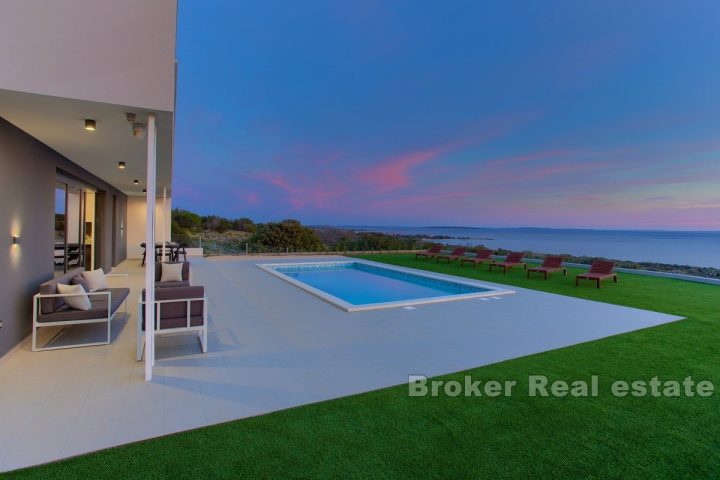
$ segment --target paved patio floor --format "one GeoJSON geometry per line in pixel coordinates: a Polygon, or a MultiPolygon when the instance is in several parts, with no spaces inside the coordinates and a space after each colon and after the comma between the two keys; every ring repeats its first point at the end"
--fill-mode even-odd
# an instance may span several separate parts
{"type": "MultiPolygon", "coordinates": [[[[32,353],[28,339],[0,360],[0,471],[33,465],[143,439],[404,383],[409,374],[439,375],[675,321],[678,317],[523,289],[513,288],[518,293],[493,300],[468,300],[419,306],[411,311],[403,308],[347,313],[256,267],[255,263],[288,262],[288,257],[193,259],[192,283],[206,286],[209,299],[209,353],[202,355],[195,335],[159,339],[154,380],[147,384],[143,379],[143,364],[135,362],[136,301],[144,278],[137,260],[126,260],[115,272],[128,274],[110,279],[114,286],[131,286],[129,314],[114,322],[112,345],[32,353]]],[[[87,329],[73,334],[92,335],[87,329]]],[[[338,260],[327,255],[318,260],[338,260]]]]}

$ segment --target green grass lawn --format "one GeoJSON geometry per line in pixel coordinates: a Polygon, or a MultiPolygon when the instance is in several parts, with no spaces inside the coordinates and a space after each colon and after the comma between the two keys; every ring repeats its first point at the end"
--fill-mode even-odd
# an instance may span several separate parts
{"type": "Polygon", "coordinates": [[[487,267],[462,267],[414,260],[412,255],[367,255],[374,260],[684,316],[687,320],[440,377],[444,379],[460,379],[469,372],[477,379],[519,380],[514,397],[440,397],[410,398],[404,385],[146,441],[9,474],[7,478],[298,478],[566,478],[658,479],[663,478],[720,478],[720,392],[708,398],[612,397],[607,391],[614,380],[682,379],[691,374],[695,380],[710,380],[720,388],[720,287],[668,279],[620,274],[620,284],[605,283],[599,291],[589,282],[576,289],[573,282],[574,268],[567,277],[556,275],[546,282],[539,276],[528,281],[523,270],[487,273],[487,267]],[[523,387],[529,374],[544,374],[557,379],[586,379],[593,374],[601,377],[601,396],[593,398],[530,398],[523,387]]]}

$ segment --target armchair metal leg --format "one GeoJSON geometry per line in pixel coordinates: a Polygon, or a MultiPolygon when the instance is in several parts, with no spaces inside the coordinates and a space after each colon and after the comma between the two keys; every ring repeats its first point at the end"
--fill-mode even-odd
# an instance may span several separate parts
{"type": "Polygon", "coordinates": [[[140,362],[142,360],[144,351],[144,336],[140,334],[137,338],[136,362],[140,362]]]}
{"type": "Polygon", "coordinates": [[[203,353],[207,353],[207,327],[204,327],[198,334],[199,340],[201,344],[201,348],[203,353]]]}
{"type": "Polygon", "coordinates": [[[208,328],[207,305],[207,301],[203,301],[203,317],[204,327],[202,331],[201,345],[203,353],[207,353],[207,332],[208,328]]]}
{"type": "Polygon", "coordinates": [[[142,360],[144,345],[144,341],[141,324],[142,320],[142,304],[138,304],[138,309],[137,323],[136,332],[136,338],[137,342],[136,347],[136,361],[140,361],[142,360]]]}
{"type": "Polygon", "coordinates": [[[37,315],[38,301],[34,297],[33,302],[33,314],[32,337],[32,350],[33,352],[37,351],[37,345],[36,347],[37,339],[37,315]]]}

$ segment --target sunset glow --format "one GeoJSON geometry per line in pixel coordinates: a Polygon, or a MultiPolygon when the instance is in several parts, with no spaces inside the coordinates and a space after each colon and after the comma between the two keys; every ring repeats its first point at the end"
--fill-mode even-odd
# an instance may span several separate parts
{"type": "Polygon", "coordinates": [[[174,206],[232,217],[246,216],[262,221],[292,217],[314,224],[513,226],[701,230],[720,230],[720,33],[716,20],[720,4],[701,2],[560,2],[519,6],[473,2],[266,2],[182,3],[179,21],[179,74],[174,206]],[[213,35],[201,34],[211,24],[213,35]]]}

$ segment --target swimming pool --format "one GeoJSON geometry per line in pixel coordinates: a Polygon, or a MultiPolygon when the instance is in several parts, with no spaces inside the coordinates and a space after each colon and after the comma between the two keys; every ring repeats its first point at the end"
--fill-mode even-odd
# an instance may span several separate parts
{"type": "Polygon", "coordinates": [[[490,286],[467,280],[404,268],[378,264],[373,262],[356,260],[352,261],[270,264],[257,264],[260,268],[311,293],[348,312],[422,304],[509,294],[513,291],[490,286]]]}

